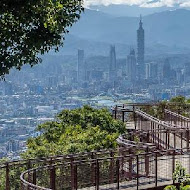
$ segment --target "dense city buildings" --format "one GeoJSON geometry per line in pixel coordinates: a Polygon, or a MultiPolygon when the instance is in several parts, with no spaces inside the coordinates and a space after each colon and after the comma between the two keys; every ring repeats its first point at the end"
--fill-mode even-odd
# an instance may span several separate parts
{"type": "MultiPolygon", "coordinates": [[[[10,75],[6,76],[6,81],[0,81],[0,157],[7,156],[12,159],[18,158],[19,153],[26,150],[26,140],[30,137],[38,136],[35,130],[36,126],[47,121],[52,121],[57,113],[64,109],[72,109],[87,104],[97,108],[101,107],[105,107],[109,108],[114,105],[119,103],[136,102],[153,102],[163,100],[167,100],[174,96],[181,95],[189,97],[190,91],[190,70],[189,55],[179,54],[175,55],[151,56],[145,50],[145,40],[144,35],[147,28],[143,29],[142,19],[140,19],[137,40],[137,52],[132,47],[136,46],[132,43],[127,47],[122,49],[124,55],[120,56],[119,44],[111,45],[107,44],[106,48],[101,49],[100,53],[96,55],[87,53],[87,49],[76,46],[76,50],[71,55],[63,56],[47,55],[42,63],[31,68],[27,66],[20,71],[11,70],[10,75]]],[[[138,28],[138,19],[136,19],[136,28],[138,28]]],[[[136,34],[136,30],[134,30],[134,36],[136,34]]]]}
{"type": "Polygon", "coordinates": [[[85,82],[86,77],[86,73],[85,60],[84,50],[78,50],[78,57],[77,72],[77,79],[78,83],[82,83],[85,82]]]}
{"type": "Polygon", "coordinates": [[[149,62],[151,63],[146,63],[146,68],[145,66],[146,70],[146,79],[155,80],[159,79],[158,78],[158,64],[155,62],[149,62]]]}

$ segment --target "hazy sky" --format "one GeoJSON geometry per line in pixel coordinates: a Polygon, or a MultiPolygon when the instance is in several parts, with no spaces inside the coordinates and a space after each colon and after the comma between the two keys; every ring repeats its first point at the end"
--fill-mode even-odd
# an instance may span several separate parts
{"type": "Polygon", "coordinates": [[[164,7],[162,6],[172,7],[176,6],[183,7],[190,7],[190,0],[84,0],[86,6],[92,5],[96,5],[103,4],[101,5],[118,4],[136,5],[138,5],[142,7],[164,7]]]}

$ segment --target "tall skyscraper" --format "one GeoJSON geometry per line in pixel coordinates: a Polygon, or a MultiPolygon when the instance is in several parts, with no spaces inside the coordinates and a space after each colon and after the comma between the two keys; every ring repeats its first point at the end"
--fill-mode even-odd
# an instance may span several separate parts
{"type": "Polygon", "coordinates": [[[85,81],[86,75],[85,61],[84,54],[84,50],[78,50],[78,57],[77,72],[77,81],[80,83],[85,81]]]}
{"type": "Polygon", "coordinates": [[[109,78],[110,82],[114,82],[116,80],[117,74],[117,68],[116,55],[115,46],[110,46],[109,62],[109,78]]]}
{"type": "Polygon", "coordinates": [[[145,65],[144,61],[145,47],[145,33],[143,28],[142,17],[140,16],[139,30],[138,28],[137,33],[137,59],[138,71],[138,75],[139,79],[141,79],[145,78],[145,65]]]}
{"type": "Polygon", "coordinates": [[[135,51],[136,50],[132,49],[131,48],[130,53],[127,57],[127,76],[129,81],[132,82],[136,81],[136,76],[137,78],[136,71],[136,58],[135,51]]]}

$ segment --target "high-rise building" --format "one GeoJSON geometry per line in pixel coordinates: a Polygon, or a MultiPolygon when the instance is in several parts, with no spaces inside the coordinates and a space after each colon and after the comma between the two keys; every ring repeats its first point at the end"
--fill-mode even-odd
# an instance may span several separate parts
{"type": "Polygon", "coordinates": [[[175,80],[176,82],[176,72],[172,67],[169,59],[167,58],[164,63],[163,68],[163,81],[170,84],[174,82],[175,80]]]}
{"type": "Polygon", "coordinates": [[[129,81],[132,82],[136,81],[136,76],[137,78],[136,71],[136,60],[135,51],[136,50],[132,49],[131,48],[130,53],[127,57],[127,76],[129,81]]]}
{"type": "Polygon", "coordinates": [[[85,81],[86,75],[85,61],[84,54],[84,50],[78,50],[78,57],[77,72],[77,81],[80,83],[85,81]]]}
{"type": "Polygon", "coordinates": [[[145,78],[145,66],[144,62],[145,46],[145,33],[143,28],[142,17],[140,17],[139,29],[137,31],[137,59],[138,71],[138,75],[139,79],[141,79],[145,78]]]}
{"type": "Polygon", "coordinates": [[[171,78],[171,74],[172,70],[171,72],[171,66],[169,60],[170,59],[166,59],[163,66],[163,79],[170,79],[171,78]]]}
{"type": "Polygon", "coordinates": [[[115,46],[110,46],[109,62],[109,81],[111,82],[115,82],[117,77],[117,68],[116,55],[115,46]]]}
{"type": "Polygon", "coordinates": [[[149,62],[151,63],[147,63],[146,66],[146,79],[148,79],[157,80],[158,78],[158,64],[155,62],[149,62]]]}
{"type": "Polygon", "coordinates": [[[183,70],[184,75],[184,79],[185,83],[189,83],[190,81],[190,64],[188,61],[186,64],[185,62],[184,72],[183,70]]]}
{"type": "Polygon", "coordinates": [[[58,85],[58,77],[56,76],[52,76],[48,77],[48,87],[52,88],[50,87],[52,87],[56,88],[58,85]]]}

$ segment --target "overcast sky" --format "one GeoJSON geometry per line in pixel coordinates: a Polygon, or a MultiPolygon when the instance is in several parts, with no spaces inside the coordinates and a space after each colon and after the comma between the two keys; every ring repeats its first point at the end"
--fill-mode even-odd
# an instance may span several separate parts
{"type": "Polygon", "coordinates": [[[85,2],[85,6],[95,5],[99,5],[99,4],[103,5],[116,4],[122,4],[133,5],[137,5],[143,7],[165,7],[163,6],[172,7],[176,6],[183,7],[190,7],[190,0],[84,0],[85,2]]]}

